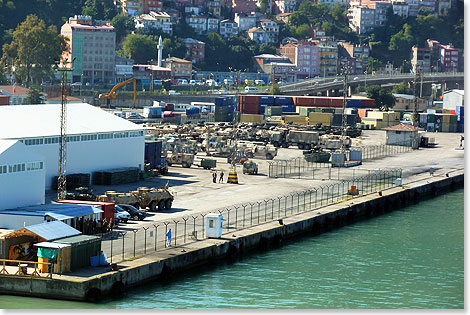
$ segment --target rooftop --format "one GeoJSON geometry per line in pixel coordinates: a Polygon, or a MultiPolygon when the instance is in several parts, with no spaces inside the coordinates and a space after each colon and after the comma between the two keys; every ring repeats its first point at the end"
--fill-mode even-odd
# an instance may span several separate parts
{"type": "Polygon", "coordinates": [[[387,127],[386,128],[382,128],[382,130],[393,131],[404,131],[411,132],[420,130],[424,130],[421,128],[408,124],[401,123],[396,125],[387,127]]]}
{"type": "Polygon", "coordinates": [[[53,221],[29,226],[27,226],[24,228],[43,238],[50,241],[62,238],[79,235],[81,232],[66,224],[60,221],[53,221]]]}
{"type": "MultiPolygon", "coordinates": [[[[0,106],[0,139],[18,139],[49,136],[58,136],[60,133],[60,116],[61,104],[40,104],[38,105],[0,106]]],[[[142,127],[138,125],[107,112],[97,107],[84,103],[69,103],[67,106],[67,127],[66,134],[73,135],[91,133],[142,130],[142,127]]]]}
{"type": "Polygon", "coordinates": [[[29,89],[21,86],[15,85],[17,86],[9,85],[0,85],[0,92],[3,92],[3,94],[16,95],[27,95],[29,91],[29,89]]]}

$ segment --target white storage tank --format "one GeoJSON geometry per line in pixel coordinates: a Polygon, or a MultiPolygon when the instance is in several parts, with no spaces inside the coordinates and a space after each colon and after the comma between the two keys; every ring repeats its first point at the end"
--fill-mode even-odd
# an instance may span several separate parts
{"type": "Polygon", "coordinates": [[[206,217],[206,237],[211,238],[221,238],[222,234],[222,228],[223,214],[209,213],[206,217]]]}

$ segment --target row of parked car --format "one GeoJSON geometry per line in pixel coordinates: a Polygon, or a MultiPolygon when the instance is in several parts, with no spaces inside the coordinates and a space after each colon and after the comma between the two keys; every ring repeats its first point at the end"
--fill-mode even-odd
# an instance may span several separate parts
{"type": "Polygon", "coordinates": [[[115,222],[116,224],[123,223],[127,223],[129,220],[140,221],[144,220],[148,215],[146,211],[139,210],[133,206],[128,204],[117,204],[116,203],[114,213],[115,211],[115,222]]]}

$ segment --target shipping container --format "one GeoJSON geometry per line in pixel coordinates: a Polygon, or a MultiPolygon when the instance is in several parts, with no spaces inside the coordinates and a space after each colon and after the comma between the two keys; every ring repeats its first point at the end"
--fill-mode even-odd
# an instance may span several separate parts
{"type": "Polygon", "coordinates": [[[200,113],[200,111],[199,107],[190,107],[186,109],[186,115],[195,115],[200,113]]]}
{"type": "Polygon", "coordinates": [[[283,110],[282,106],[266,106],[264,112],[265,116],[278,116],[282,115],[282,110],[283,110]]]}
{"type": "Polygon", "coordinates": [[[361,108],[362,106],[362,99],[347,99],[347,102],[346,107],[351,108],[361,108]]]}
{"type": "Polygon", "coordinates": [[[262,105],[266,105],[273,106],[275,104],[274,97],[275,96],[269,95],[264,95],[259,97],[259,104],[262,105]]]}
{"type": "Polygon", "coordinates": [[[256,95],[239,95],[239,103],[252,103],[259,104],[259,100],[260,96],[256,95]]]}
{"type": "Polygon", "coordinates": [[[309,118],[305,117],[290,115],[284,115],[283,117],[285,122],[288,123],[290,123],[298,125],[307,125],[308,123],[308,119],[309,118]]]}
{"type": "Polygon", "coordinates": [[[145,163],[149,163],[151,169],[156,169],[159,167],[163,167],[161,158],[162,156],[162,142],[160,141],[145,141],[145,154],[144,159],[145,163]]]}
{"type": "Polygon", "coordinates": [[[329,99],[329,103],[328,107],[333,107],[338,108],[343,107],[343,102],[344,102],[343,98],[337,97],[339,98],[331,98],[329,99]]]}
{"type": "Polygon", "coordinates": [[[70,237],[57,240],[53,243],[67,244],[71,244],[71,271],[76,270],[82,268],[87,267],[91,265],[90,260],[92,256],[100,255],[101,250],[101,237],[89,235],[78,235],[76,236],[70,237]]]}
{"type": "Polygon", "coordinates": [[[161,118],[163,110],[163,108],[161,107],[144,107],[143,110],[143,116],[147,118],[161,118]]]}
{"type": "Polygon", "coordinates": [[[242,103],[241,106],[241,112],[247,114],[258,114],[259,108],[259,104],[257,103],[242,103]]]}
{"type": "Polygon", "coordinates": [[[275,96],[274,99],[274,105],[294,105],[294,102],[292,97],[288,96],[275,96]]]}
{"type": "Polygon", "coordinates": [[[301,116],[308,117],[310,112],[317,112],[318,108],[312,107],[299,107],[295,110],[297,111],[298,109],[299,116],[301,116]]]}
{"type": "Polygon", "coordinates": [[[265,111],[265,108],[269,108],[268,107],[267,105],[259,105],[258,110],[258,114],[260,114],[264,115],[265,111]]]}
{"type": "Polygon", "coordinates": [[[102,220],[107,219],[105,220],[110,221],[111,220],[114,224],[115,215],[114,211],[115,207],[115,203],[111,202],[86,201],[80,200],[58,200],[57,203],[77,204],[81,204],[92,205],[99,207],[103,211],[102,216],[102,220]]]}
{"type": "Polygon", "coordinates": [[[331,113],[324,113],[314,112],[310,112],[308,115],[308,124],[311,125],[315,125],[318,123],[322,123],[320,124],[330,126],[332,123],[333,118],[333,114],[331,113]]]}
{"type": "Polygon", "coordinates": [[[263,115],[253,114],[241,114],[240,118],[240,122],[260,123],[261,123],[263,119],[263,115]]]}
{"type": "Polygon", "coordinates": [[[283,113],[295,113],[296,111],[295,105],[282,105],[282,109],[283,113]]]}

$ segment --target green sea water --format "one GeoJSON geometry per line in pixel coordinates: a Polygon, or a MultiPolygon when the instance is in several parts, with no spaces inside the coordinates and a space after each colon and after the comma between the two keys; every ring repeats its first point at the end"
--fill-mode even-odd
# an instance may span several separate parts
{"type": "Polygon", "coordinates": [[[200,309],[215,308],[262,308],[303,309],[307,308],[396,309],[420,308],[445,309],[464,308],[464,190],[460,189],[378,217],[316,236],[306,236],[288,241],[281,247],[247,256],[235,262],[214,264],[179,276],[166,283],[149,284],[129,291],[121,299],[110,299],[97,304],[8,296],[0,296],[0,308],[110,308],[115,309],[160,308],[200,309]]]}

